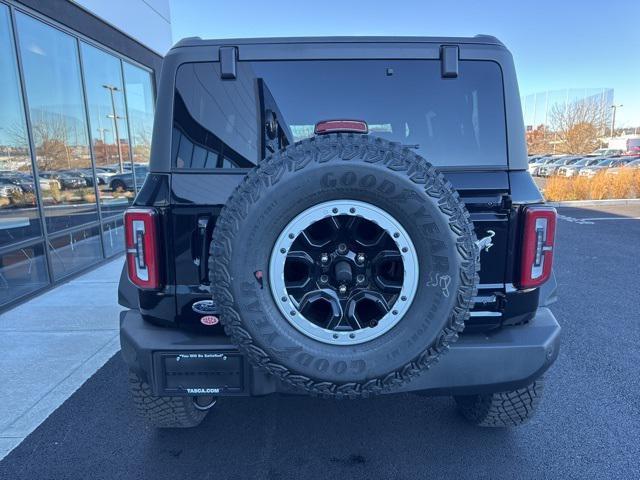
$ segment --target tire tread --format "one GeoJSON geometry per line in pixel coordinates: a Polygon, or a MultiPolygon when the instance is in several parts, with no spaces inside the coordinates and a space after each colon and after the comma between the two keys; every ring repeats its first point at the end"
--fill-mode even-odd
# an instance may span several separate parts
{"type": "Polygon", "coordinates": [[[137,411],[139,416],[143,418],[153,426],[159,428],[190,428],[199,425],[208,412],[199,410],[194,406],[190,397],[179,397],[155,396],[149,384],[141,380],[139,376],[133,372],[129,372],[129,380],[130,388],[137,411]]]}
{"type": "Polygon", "coordinates": [[[460,413],[472,424],[483,427],[511,427],[524,424],[532,418],[542,398],[544,387],[544,381],[542,377],[529,385],[516,390],[485,395],[479,395],[455,397],[460,413]]]}

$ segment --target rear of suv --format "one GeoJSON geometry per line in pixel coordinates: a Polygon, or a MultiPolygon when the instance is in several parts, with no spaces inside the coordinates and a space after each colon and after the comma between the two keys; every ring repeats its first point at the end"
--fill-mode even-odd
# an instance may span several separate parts
{"type": "Polygon", "coordinates": [[[125,215],[127,263],[120,284],[122,354],[129,368],[133,397],[140,413],[157,427],[195,427],[219,398],[287,393],[351,399],[403,392],[454,396],[462,414],[477,426],[513,426],[528,420],[542,396],[542,376],[558,355],[560,327],[548,307],[556,295],[552,267],[556,212],[545,204],[529,173],[520,101],[512,58],[505,46],[491,36],[467,38],[361,38],[213,40],[187,39],[178,43],[165,58],[159,88],[149,173],[131,209],[125,215]]]}

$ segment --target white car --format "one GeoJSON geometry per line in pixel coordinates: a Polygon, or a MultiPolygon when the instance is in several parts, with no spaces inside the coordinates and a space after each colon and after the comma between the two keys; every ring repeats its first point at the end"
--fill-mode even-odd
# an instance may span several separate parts
{"type": "Polygon", "coordinates": [[[548,157],[543,157],[536,160],[528,164],[528,170],[531,175],[536,176],[538,175],[539,168],[544,165],[552,163],[560,159],[562,156],[550,156],[548,157]]]}
{"type": "Polygon", "coordinates": [[[45,191],[49,191],[53,188],[57,188],[58,190],[62,189],[59,181],[54,179],[51,179],[40,177],[39,182],[41,190],[45,191]]]}

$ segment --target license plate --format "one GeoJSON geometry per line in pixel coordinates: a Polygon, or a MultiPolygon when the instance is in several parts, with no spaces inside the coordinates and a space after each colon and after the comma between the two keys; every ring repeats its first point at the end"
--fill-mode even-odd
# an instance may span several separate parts
{"type": "Polygon", "coordinates": [[[163,390],[166,395],[217,395],[225,393],[239,393],[243,390],[244,380],[243,357],[237,354],[220,352],[204,352],[160,353],[160,362],[163,390]]]}

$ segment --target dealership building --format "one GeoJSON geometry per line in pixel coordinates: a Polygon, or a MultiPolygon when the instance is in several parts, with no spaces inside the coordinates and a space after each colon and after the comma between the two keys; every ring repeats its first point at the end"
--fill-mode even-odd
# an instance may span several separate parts
{"type": "Polygon", "coordinates": [[[171,46],[169,0],[20,0],[0,0],[0,83],[2,94],[0,105],[0,310],[5,310],[26,298],[93,267],[123,251],[122,212],[131,202],[147,171],[155,101],[155,87],[163,55],[171,46]]]}

